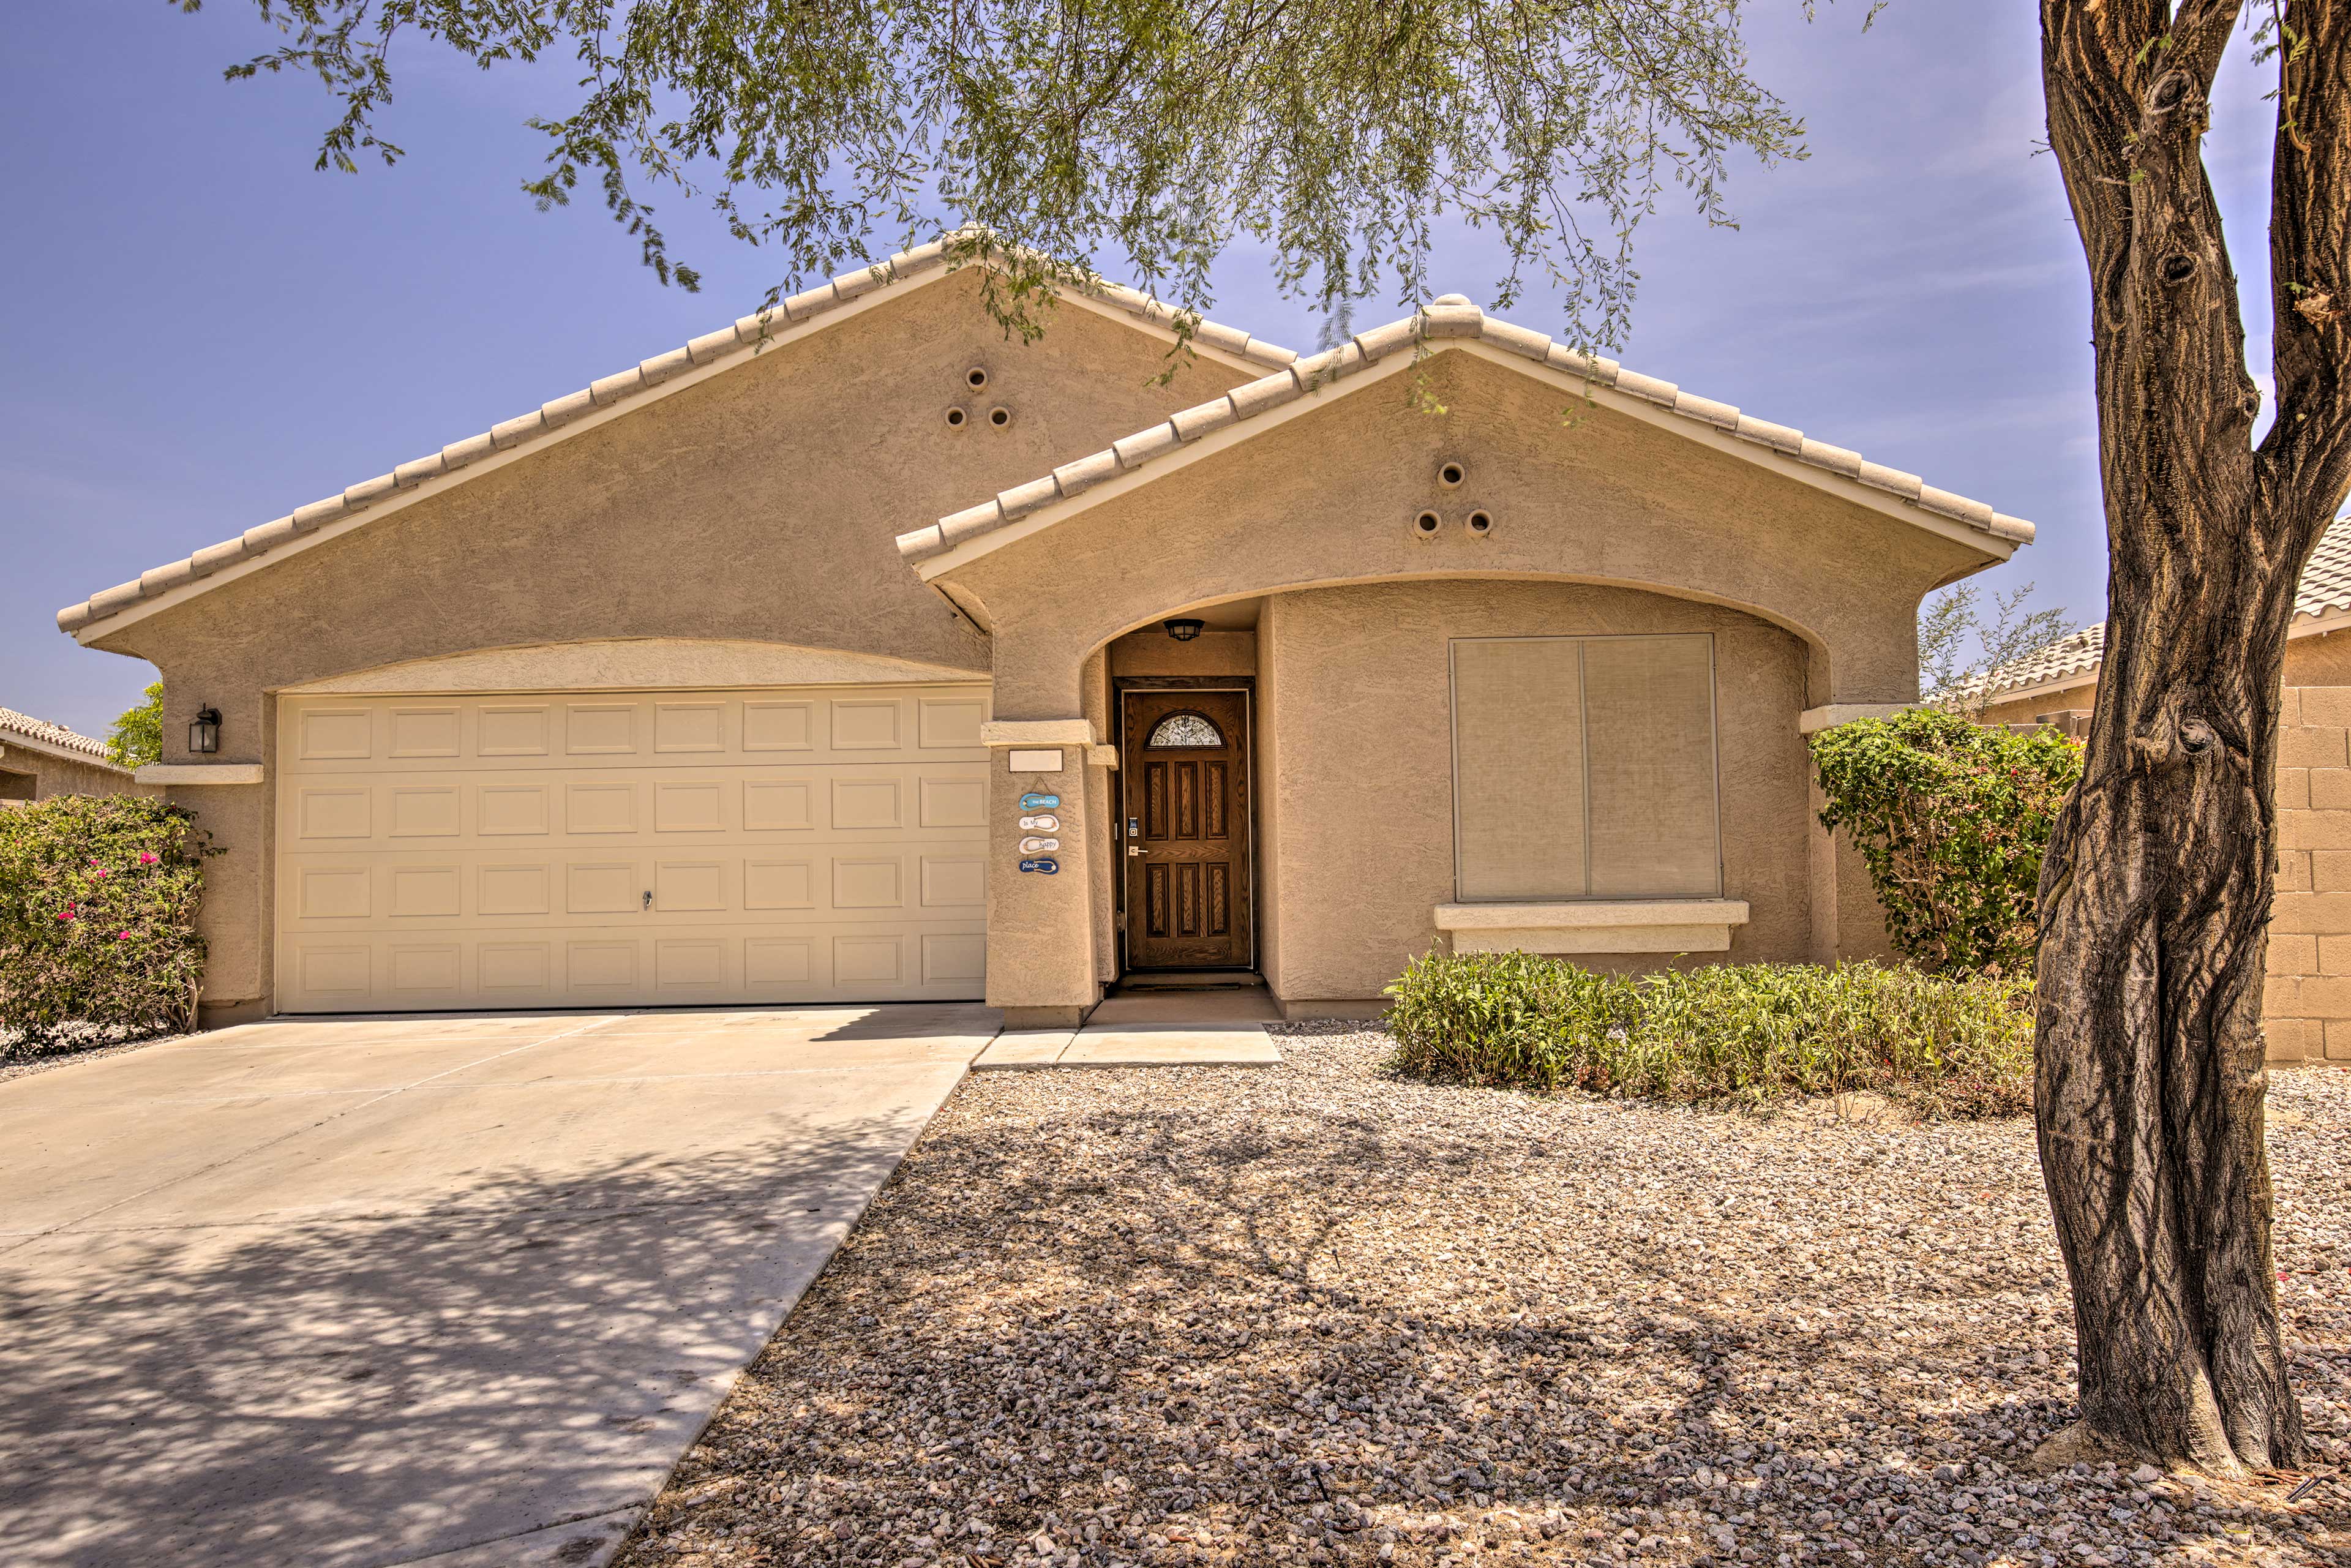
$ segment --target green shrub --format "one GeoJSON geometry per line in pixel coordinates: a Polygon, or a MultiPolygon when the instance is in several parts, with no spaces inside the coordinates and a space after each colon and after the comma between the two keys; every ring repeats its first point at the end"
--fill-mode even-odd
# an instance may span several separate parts
{"type": "Polygon", "coordinates": [[[2056,812],[2082,772],[2082,747],[2052,728],[2027,734],[1982,727],[1949,712],[1921,707],[1885,719],[1861,720],[1821,731],[1810,742],[1826,806],[1819,820],[1831,830],[1844,828],[1866,864],[1896,951],[1935,973],[2030,974],[2038,937],[2035,901],[2042,862],[2056,812]]]}
{"type": "Polygon", "coordinates": [[[131,797],[61,796],[0,812],[0,1060],[193,1027],[204,950],[195,928],[204,856],[213,853],[186,810],[155,800],[131,797]]]}
{"type": "Polygon", "coordinates": [[[1630,977],[1597,974],[1562,961],[1520,953],[1430,954],[1416,961],[1387,993],[1396,1000],[1389,1016],[1400,1071],[1423,1078],[1542,1090],[1574,1088],[1683,1103],[1761,1104],[1779,1098],[1874,1091],[1928,1115],[1970,1116],[2018,1113],[2031,1103],[2032,1008],[2030,978],[1948,977],[1877,966],[1715,966],[1630,977]]]}

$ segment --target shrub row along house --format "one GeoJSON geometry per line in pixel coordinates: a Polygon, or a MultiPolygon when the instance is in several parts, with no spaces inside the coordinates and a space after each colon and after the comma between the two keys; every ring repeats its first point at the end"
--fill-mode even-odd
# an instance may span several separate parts
{"type": "Polygon", "coordinates": [[[159,794],[159,788],[136,782],[131,770],[113,762],[105,742],[11,709],[0,708],[0,808],[69,794],[159,794]]]}
{"type": "Polygon", "coordinates": [[[1458,295],[1311,358],[1208,322],[1171,379],[1172,317],[1144,296],[1111,287],[1065,296],[1040,342],[1010,341],[982,308],[978,275],[930,246],[850,276],[62,612],[65,631],[164,672],[166,758],[146,775],[196,809],[223,848],[206,900],[207,1013],[986,998],[1018,1025],[1071,1021],[1129,970],[1257,969],[1291,1014],[1367,1009],[1412,957],[1433,947],[1536,949],[1624,968],[1697,956],[1802,961],[1883,953],[1885,933],[1863,871],[1816,826],[1804,733],[1917,698],[1915,612],[1925,592],[2008,559],[2033,530],[1988,506],[1489,317],[1458,295]]]}
{"type": "MultiPolygon", "coordinates": [[[[2296,596],[2284,661],[2276,797],[2279,851],[2264,1001],[2264,1029],[2272,1061],[2351,1061],[2351,518],[2332,525],[2304,571],[2296,596]]],[[[2077,736],[2085,734],[2102,658],[2104,624],[2075,632],[1988,675],[1981,718],[1987,723],[2056,725],[2077,736]]]]}

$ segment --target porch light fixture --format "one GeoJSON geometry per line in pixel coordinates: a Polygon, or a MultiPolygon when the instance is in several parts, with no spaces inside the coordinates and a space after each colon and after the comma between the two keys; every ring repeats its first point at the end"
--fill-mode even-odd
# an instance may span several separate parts
{"type": "Polygon", "coordinates": [[[1202,620],[1195,618],[1175,618],[1165,621],[1163,624],[1168,635],[1176,642],[1188,642],[1197,637],[1206,625],[1202,620]]]}
{"type": "Polygon", "coordinates": [[[216,709],[207,706],[199,711],[189,725],[188,749],[191,754],[201,755],[217,754],[219,747],[221,716],[216,709]]]}

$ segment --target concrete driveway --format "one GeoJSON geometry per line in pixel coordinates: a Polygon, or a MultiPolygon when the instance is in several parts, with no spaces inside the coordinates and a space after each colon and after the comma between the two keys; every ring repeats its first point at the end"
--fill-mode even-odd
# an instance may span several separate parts
{"type": "Polygon", "coordinates": [[[998,1015],[973,1005],[862,1009],[276,1022],[223,1031],[0,1082],[0,1559],[9,1564],[507,1565],[601,1563],[996,1029],[998,1015]]]}

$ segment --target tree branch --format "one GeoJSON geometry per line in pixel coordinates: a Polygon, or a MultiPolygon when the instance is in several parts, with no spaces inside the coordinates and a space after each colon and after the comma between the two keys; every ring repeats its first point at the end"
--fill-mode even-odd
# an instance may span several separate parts
{"type": "Polygon", "coordinates": [[[2280,84],[2273,161],[2271,240],[2273,361],[2277,416],[2259,452],[2261,481],[2282,511],[2303,524],[2285,547],[2305,560],[2351,489],[2351,6],[2341,0],[2292,0],[2276,19],[2280,84]]]}

